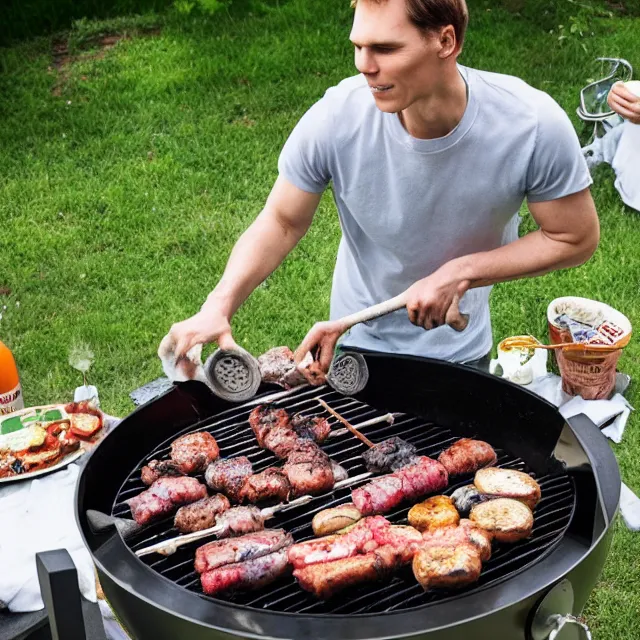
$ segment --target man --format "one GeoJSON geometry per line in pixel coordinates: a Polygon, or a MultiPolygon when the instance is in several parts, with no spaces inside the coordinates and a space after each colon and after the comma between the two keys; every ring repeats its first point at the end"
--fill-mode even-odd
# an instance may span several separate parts
{"type": "MultiPolygon", "coordinates": [[[[599,240],[599,222],[589,190],[591,180],[570,121],[560,107],[547,95],[512,77],[473,70],[457,65],[467,23],[465,0],[357,0],[351,37],[359,74],[330,89],[301,119],[280,153],[278,178],[262,212],[235,245],[222,279],[196,315],[172,326],[170,334],[179,357],[195,344],[216,341],[222,349],[233,348],[230,319],[249,294],[279,265],[309,228],[323,191],[331,182],[343,232],[334,274],[331,304],[332,320],[407,291],[407,308],[352,329],[344,341],[345,346],[433,357],[461,363],[475,363],[490,352],[492,340],[488,301],[491,284],[579,265],[593,255],[599,240]],[[539,229],[517,240],[517,214],[524,197],[539,229]],[[468,327],[459,333],[445,323],[456,315],[458,299],[461,311],[469,317],[468,327]]],[[[309,351],[315,352],[324,371],[328,369],[339,333],[331,322],[316,324],[296,352],[298,361],[309,351]]]]}

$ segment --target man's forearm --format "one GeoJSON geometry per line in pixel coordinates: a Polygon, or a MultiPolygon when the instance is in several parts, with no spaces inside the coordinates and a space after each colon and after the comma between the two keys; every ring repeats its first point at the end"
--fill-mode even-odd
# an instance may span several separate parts
{"type": "Polygon", "coordinates": [[[265,210],[258,217],[241,236],[232,251],[223,275],[219,283],[209,295],[203,306],[203,310],[215,304],[229,319],[255,289],[278,267],[304,234],[304,230],[298,230],[279,223],[276,217],[265,210]]]}
{"type": "Polygon", "coordinates": [[[457,271],[461,280],[468,282],[468,289],[521,278],[541,275],[556,270],[580,265],[589,259],[597,246],[597,238],[586,238],[579,243],[550,238],[538,229],[513,242],[493,250],[464,256],[453,260],[449,267],[457,271]]]}

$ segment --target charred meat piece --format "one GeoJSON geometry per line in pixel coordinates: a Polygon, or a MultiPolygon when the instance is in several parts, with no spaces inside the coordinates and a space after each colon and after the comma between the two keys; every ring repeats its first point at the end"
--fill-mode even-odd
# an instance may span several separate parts
{"type": "Polygon", "coordinates": [[[531,509],[525,503],[509,498],[497,498],[497,499],[474,506],[470,515],[470,520],[493,536],[495,540],[508,543],[514,542],[531,536],[534,520],[531,509]]]}
{"type": "Polygon", "coordinates": [[[497,456],[495,450],[487,443],[483,441],[465,438],[458,441],[441,453],[438,459],[445,467],[450,476],[474,473],[483,467],[487,467],[493,465],[497,462],[497,456]]]}
{"type": "Polygon", "coordinates": [[[294,363],[294,355],[290,348],[285,346],[270,349],[258,358],[258,363],[261,375],[263,381],[278,384],[287,389],[304,384],[308,381],[294,363]]]}
{"type": "Polygon", "coordinates": [[[273,500],[279,502],[287,501],[291,492],[291,485],[287,476],[283,471],[277,468],[271,467],[260,473],[251,475],[245,481],[239,495],[240,500],[252,503],[268,500],[273,500]]]}
{"type": "Polygon", "coordinates": [[[286,549],[282,549],[276,552],[243,562],[223,566],[201,574],[201,583],[204,594],[213,595],[232,590],[251,590],[261,588],[271,583],[288,572],[289,568],[286,549]]]}
{"type": "Polygon", "coordinates": [[[171,445],[170,457],[179,467],[185,474],[197,473],[204,472],[207,466],[219,456],[219,448],[213,436],[207,432],[197,432],[184,435],[176,439],[171,445]]]}
{"type": "Polygon", "coordinates": [[[475,505],[492,499],[493,497],[479,492],[477,488],[473,485],[466,485],[458,489],[451,494],[451,498],[456,508],[462,517],[468,517],[471,510],[475,505]]]}
{"type": "Polygon", "coordinates": [[[441,587],[462,587],[478,580],[482,567],[479,551],[473,545],[466,543],[456,546],[428,546],[418,551],[413,558],[413,573],[420,585],[425,589],[441,587]]]}
{"type": "Polygon", "coordinates": [[[415,499],[423,495],[436,492],[446,487],[448,483],[448,473],[441,463],[425,456],[421,456],[415,459],[413,464],[406,466],[391,474],[380,477],[352,491],[352,500],[357,509],[364,515],[372,515],[378,513],[385,513],[397,506],[404,500],[415,499]]]}
{"type": "Polygon", "coordinates": [[[151,460],[148,464],[142,468],[141,475],[142,482],[146,485],[149,486],[161,477],[182,476],[186,474],[181,469],[179,464],[172,460],[151,460]]]}
{"type": "Polygon", "coordinates": [[[267,434],[277,425],[288,427],[290,422],[289,415],[284,409],[280,409],[270,404],[264,404],[256,407],[250,414],[248,420],[251,427],[261,448],[266,448],[264,439],[267,434]]]}
{"type": "Polygon", "coordinates": [[[218,535],[219,538],[236,536],[263,530],[265,520],[260,509],[254,506],[238,506],[230,509],[218,516],[216,520],[216,526],[220,526],[224,531],[218,535]]]}
{"type": "Polygon", "coordinates": [[[149,522],[171,514],[179,506],[197,501],[207,496],[206,486],[200,483],[196,478],[186,477],[164,477],[157,480],[146,490],[127,501],[134,519],[138,524],[143,525],[149,522]]]}
{"type": "Polygon", "coordinates": [[[291,420],[291,424],[296,434],[301,438],[313,441],[317,443],[323,443],[331,432],[331,426],[327,418],[319,416],[308,416],[298,413],[293,416],[291,420]]]}
{"type": "Polygon", "coordinates": [[[409,524],[420,531],[423,531],[449,525],[458,525],[460,518],[459,514],[451,498],[447,496],[440,495],[429,498],[423,502],[415,505],[409,510],[408,517],[409,524]]]}
{"type": "Polygon", "coordinates": [[[203,545],[196,550],[195,565],[196,572],[203,573],[225,565],[243,562],[264,556],[290,546],[293,542],[292,536],[283,529],[265,530],[235,538],[219,540],[203,545]]]}
{"type": "Polygon", "coordinates": [[[518,500],[527,505],[530,509],[534,509],[541,496],[541,490],[539,484],[526,473],[511,469],[505,469],[493,467],[478,470],[474,478],[474,484],[481,493],[502,498],[510,498],[518,500]]]}
{"type": "Polygon", "coordinates": [[[271,428],[264,436],[263,441],[265,448],[271,451],[279,458],[286,459],[290,453],[297,445],[300,439],[293,430],[290,423],[285,424],[279,423],[271,428]]]}
{"type": "Polygon", "coordinates": [[[373,447],[362,454],[367,470],[373,473],[389,473],[398,469],[410,463],[416,456],[416,450],[415,446],[408,442],[397,437],[392,437],[374,445],[373,447]]]}
{"type": "Polygon", "coordinates": [[[326,599],[349,587],[366,582],[373,582],[384,578],[412,560],[413,553],[396,549],[389,546],[383,546],[369,553],[322,564],[308,565],[294,571],[294,575],[302,588],[319,598],[326,599]]]}
{"type": "Polygon", "coordinates": [[[179,508],[174,519],[174,526],[182,533],[187,533],[207,529],[215,525],[217,516],[230,508],[230,502],[223,494],[216,494],[215,495],[205,498],[179,508]]]}
{"type": "Polygon", "coordinates": [[[310,441],[300,441],[295,448],[291,451],[283,468],[291,486],[293,495],[298,496],[309,494],[319,494],[331,490],[334,485],[333,467],[329,458],[316,444],[310,441]]]}
{"type": "Polygon", "coordinates": [[[239,501],[240,492],[245,481],[253,472],[252,465],[249,459],[245,455],[233,458],[216,460],[209,465],[205,472],[205,483],[213,490],[223,493],[235,502],[239,501]]]}

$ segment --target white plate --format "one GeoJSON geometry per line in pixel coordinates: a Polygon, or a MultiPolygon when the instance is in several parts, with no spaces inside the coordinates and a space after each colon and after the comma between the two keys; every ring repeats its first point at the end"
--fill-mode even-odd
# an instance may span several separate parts
{"type": "Polygon", "coordinates": [[[68,454],[56,463],[56,464],[46,468],[2,478],[0,478],[0,483],[7,483],[16,481],[27,480],[61,469],[74,462],[82,455],[85,453],[85,449],[81,447],[77,450],[68,454]]]}

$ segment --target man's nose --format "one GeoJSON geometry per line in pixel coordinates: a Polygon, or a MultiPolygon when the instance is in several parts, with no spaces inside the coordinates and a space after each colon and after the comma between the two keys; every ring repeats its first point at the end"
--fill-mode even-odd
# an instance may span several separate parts
{"type": "Polygon", "coordinates": [[[378,67],[375,58],[367,48],[363,47],[355,52],[355,66],[360,73],[367,75],[372,75],[378,72],[378,67]]]}

